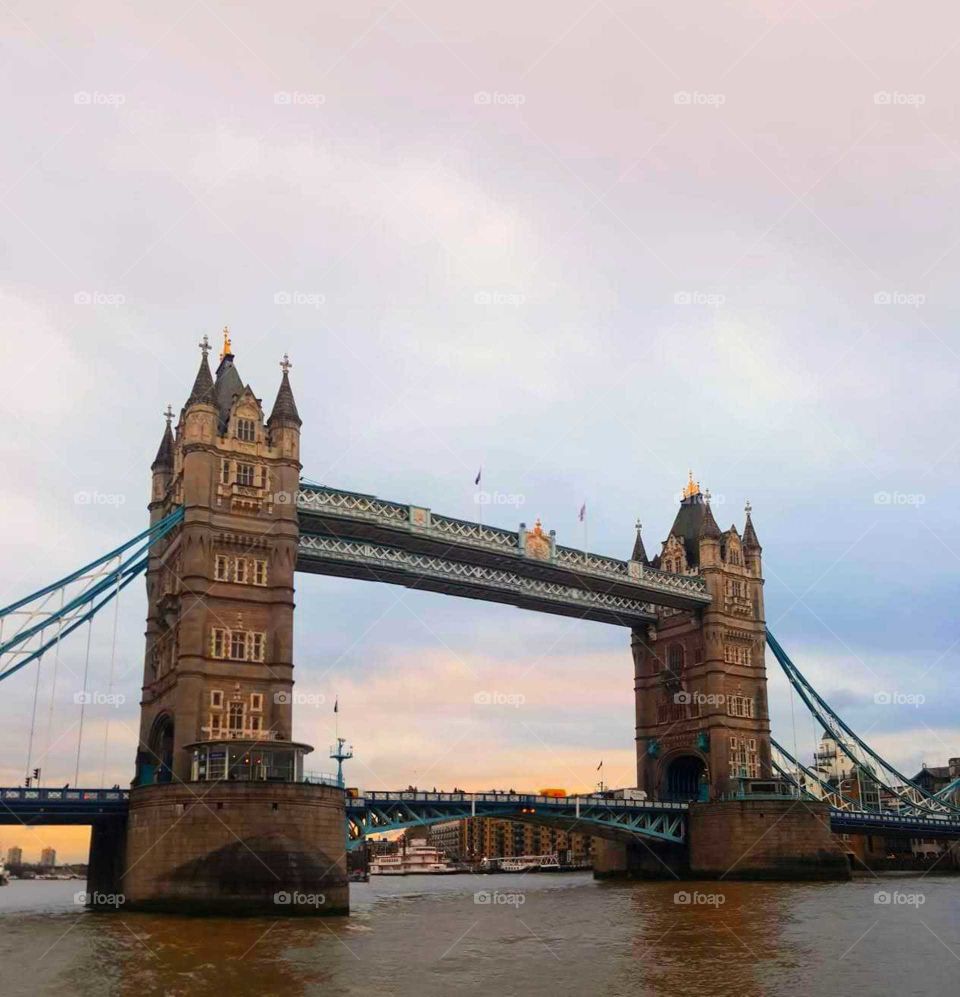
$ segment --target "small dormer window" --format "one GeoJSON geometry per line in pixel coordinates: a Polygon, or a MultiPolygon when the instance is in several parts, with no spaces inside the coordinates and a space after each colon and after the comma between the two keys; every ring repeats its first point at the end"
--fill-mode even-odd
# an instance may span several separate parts
{"type": "Polygon", "coordinates": [[[256,427],[253,419],[238,418],[236,425],[236,435],[239,440],[246,442],[255,442],[256,438],[256,427]]]}

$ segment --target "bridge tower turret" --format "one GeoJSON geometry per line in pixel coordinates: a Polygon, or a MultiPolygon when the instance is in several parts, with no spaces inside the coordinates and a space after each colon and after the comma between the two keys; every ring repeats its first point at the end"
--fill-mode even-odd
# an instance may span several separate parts
{"type": "Polygon", "coordinates": [[[183,524],[152,548],[147,574],[148,607],[139,746],[130,805],[123,890],[131,907],[236,913],[343,913],[347,907],[343,787],[307,783],[302,760],[311,748],[292,739],[294,578],[299,538],[297,510],[301,423],[289,378],[290,362],[284,355],[279,389],[268,419],[252,387],[241,380],[227,329],[215,374],[210,371],[208,338],[202,339],[200,366],[174,432],[172,411],[152,469],[151,522],[182,506],[183,524]],[[277,895],[323,899],[311,909],[276,909],[277,895]]]}
{"type": "Polygon", "coordinates": [[[721,532],[714,516],[709,492],[703,493],[691,475],[669,534],[651,567],[702,577],[712,601],[706,609],[693,611],[660,608],[656,624],[633,634],[632,646],[635,668],[638,769],[638,784],[654,798],[673,801],[710,799],[737,791],[743,780],[767,778],[771,775],[765,663],[765,637],[760,550],[749,509],[742,539],[735,526],[721,532]]]}

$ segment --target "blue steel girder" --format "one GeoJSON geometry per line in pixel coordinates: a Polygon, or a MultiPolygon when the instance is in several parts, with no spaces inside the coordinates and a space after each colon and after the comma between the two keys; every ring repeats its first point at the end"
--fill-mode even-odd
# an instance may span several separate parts
{"type": "Polygon", "coordinates": [[[590,798],[560,798],[512,794],[440,794],[410,792],[406,793],[373,793],[347,801],[347,828],[350,847],[355,847],[370,835],[474,817],[491,817],[556,827],[564,830],[629,841],[641,838],[679,844],[685,840],[687,807],[682,804],[665,804],[590,798]]]}

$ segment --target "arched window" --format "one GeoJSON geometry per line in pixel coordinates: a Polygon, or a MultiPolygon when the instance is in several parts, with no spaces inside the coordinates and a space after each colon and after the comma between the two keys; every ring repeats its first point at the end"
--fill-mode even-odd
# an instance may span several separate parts
{"type": "Polygon", "coordinates": [[[668,651],[668,668],[671,673],[678,676],[682,673],[684,665],[684,650],[681,644],[673,644],[668,651]]]}

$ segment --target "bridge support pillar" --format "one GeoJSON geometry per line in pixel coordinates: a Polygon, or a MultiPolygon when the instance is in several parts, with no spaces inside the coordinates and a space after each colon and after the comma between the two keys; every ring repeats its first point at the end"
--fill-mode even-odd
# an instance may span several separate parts
{"type": "Polygon", "coordinates": [[[125,862],[127,817],[113,817],[98,820],[92,823],[87,878],[87,901],[89,906],[115,910],[122,902],[117,899],[122,892],[121,886],[125,862]]]}
{"type": "Polygon", "coordinates": [[[773,799],[736,799],[690,804],[688,825],[690,858],[690,873],[694,878],[740,880],[848,880],[851,876],[848,859],[830,829],[829,807],[825,804],[792,798],[773,799]]]}
{"type": "Polygon", "coordinates": [[[594,838],[594,879],[636,879],[651,880],[685,878],[688,871],[687,849],[682,845],[653,841],[624,842],[594,838]]]}
{"type": "Polygon", "coordinates": [[[137,788],[131,791],[123,885],[125,908],[172,912],[271,916],[348,914],[349,901],[346,871],[345,793],[337,787],[313,784],[227,781],[216,783],[165,784],[137,788]]]}

